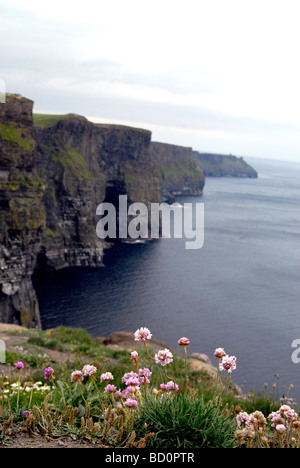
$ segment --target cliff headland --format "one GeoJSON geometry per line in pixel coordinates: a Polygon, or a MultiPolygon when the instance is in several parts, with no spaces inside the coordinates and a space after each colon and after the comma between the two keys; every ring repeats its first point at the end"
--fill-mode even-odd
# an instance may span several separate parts
{"type": "Polygon", "coordinates": [[[31,279],[33,271],[85,266],[98,267],[103,265],[103,251],[110,246],[106,241],[98,238],[96,234],[96,209],[99,203],[107,202],[117,205],[119,195],[127,195],[128,204],[139,202],[148,205],[179,195],[202,195],[205,182],[205,172],[192,149],[184,147],[151,141],[151,131],[118,125],[92,123],[84,117],[75,114],[59,115],[32,114],[34,102],[19,95],[6,95],[6,104],[0,104],[0,322],[17,324],[29,327],[40,327],[39,306],[31,279]]]}

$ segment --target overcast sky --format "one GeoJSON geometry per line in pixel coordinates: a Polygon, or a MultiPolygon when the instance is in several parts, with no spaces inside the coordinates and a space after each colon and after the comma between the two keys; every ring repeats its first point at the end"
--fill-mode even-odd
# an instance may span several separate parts
{"type": "Polygon", "coordinates": [[[41,0],[0,0],[0,81],[4,80],[7,92],[21,94],[35,101],[34,112],[51,113],[75,113],[83,115],[94,121],[130,124],[151,130],[153,140],[193,147],[195,150],[276,159],[300,161],[300,62],[299,57],[300,35],[300,0],[153,0],[149,1],[141,0],[53,0],[49,2],[41,0]]]}

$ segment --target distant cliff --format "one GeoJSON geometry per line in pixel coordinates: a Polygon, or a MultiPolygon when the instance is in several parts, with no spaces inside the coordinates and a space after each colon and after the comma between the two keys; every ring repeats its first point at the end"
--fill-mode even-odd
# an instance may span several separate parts
{"type": "Polygon", "coordinates": [[[199,168],[193,155],[192,148],[156,142],[151,142],[151,154],[152,162],[159,172],[161,192],[163,196],[169,197],[173,195],[202,195],[205,182],[205,178],[203,172],[199,168]]]}
{"type": "Polygon", "coordinates": [[[201,153],[193,150],[193,154],[197,161],[199,167],[203,172],[205,176],[209,177],[213,176],[218,177],[230,177],[253,178],[257,178],[258,176],[257,172],[241,157],[238,157],[230,155],[226,155],[210,153],[201,153]]]}

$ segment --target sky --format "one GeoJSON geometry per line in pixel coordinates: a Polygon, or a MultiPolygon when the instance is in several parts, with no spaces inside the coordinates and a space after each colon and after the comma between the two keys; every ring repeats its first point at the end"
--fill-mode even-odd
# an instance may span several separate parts
{"type": "Polygon", "coordinates": [[[34,101],[34,113],[74,113],[86,116],[91,121],[103,123],[119,123],[152,130],[152,140],[191,147],[198,151],[294,161],[300,162],[300,62],[299,58],[300,30],[299,26],[300,0],[158,0],[84,0],[54,0],[50,2],[37,0],[0,0],[0,88],[5,85],[7,92],[20,94],[34,101]]]}

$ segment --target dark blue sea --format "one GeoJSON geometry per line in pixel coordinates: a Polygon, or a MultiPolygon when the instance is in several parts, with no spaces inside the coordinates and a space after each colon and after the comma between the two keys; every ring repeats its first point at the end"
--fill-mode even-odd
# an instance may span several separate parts
{"type": "Polygon", "coordinates": [[[176,344],[179,337],[186,336],[192,341],[188,351],[206,353],[216,365],[213,354],[216,347],[223,347],[227,353],[237,357],[237,368],[231,378],[246,390],[262,390],[266,382],[271,389],[278,373],[280,394],[285,393],[290,385],[295,385],[290,395],[300,399],[300,365],[292,362],[292,342],[300,336],[300,164],[246,158],[259,173],[259,179],[207,178],[203,197],[179,197],[178,203],[204,203],[205,215],[205,244],[200,250],[185,250],[185,239],[165,239],[135,244],[122,244],[107,251],[105,255],[105,267],[97,269],[70,269],[57,272],[48,276],[36,277],[34,281],[39,301],[43,328],[48,329],[59,325],[83,327],[94,336],[107,336],[115,330],[133,331],[143,326],[148,327],[155,337],[181,352],[176,344]]]}

